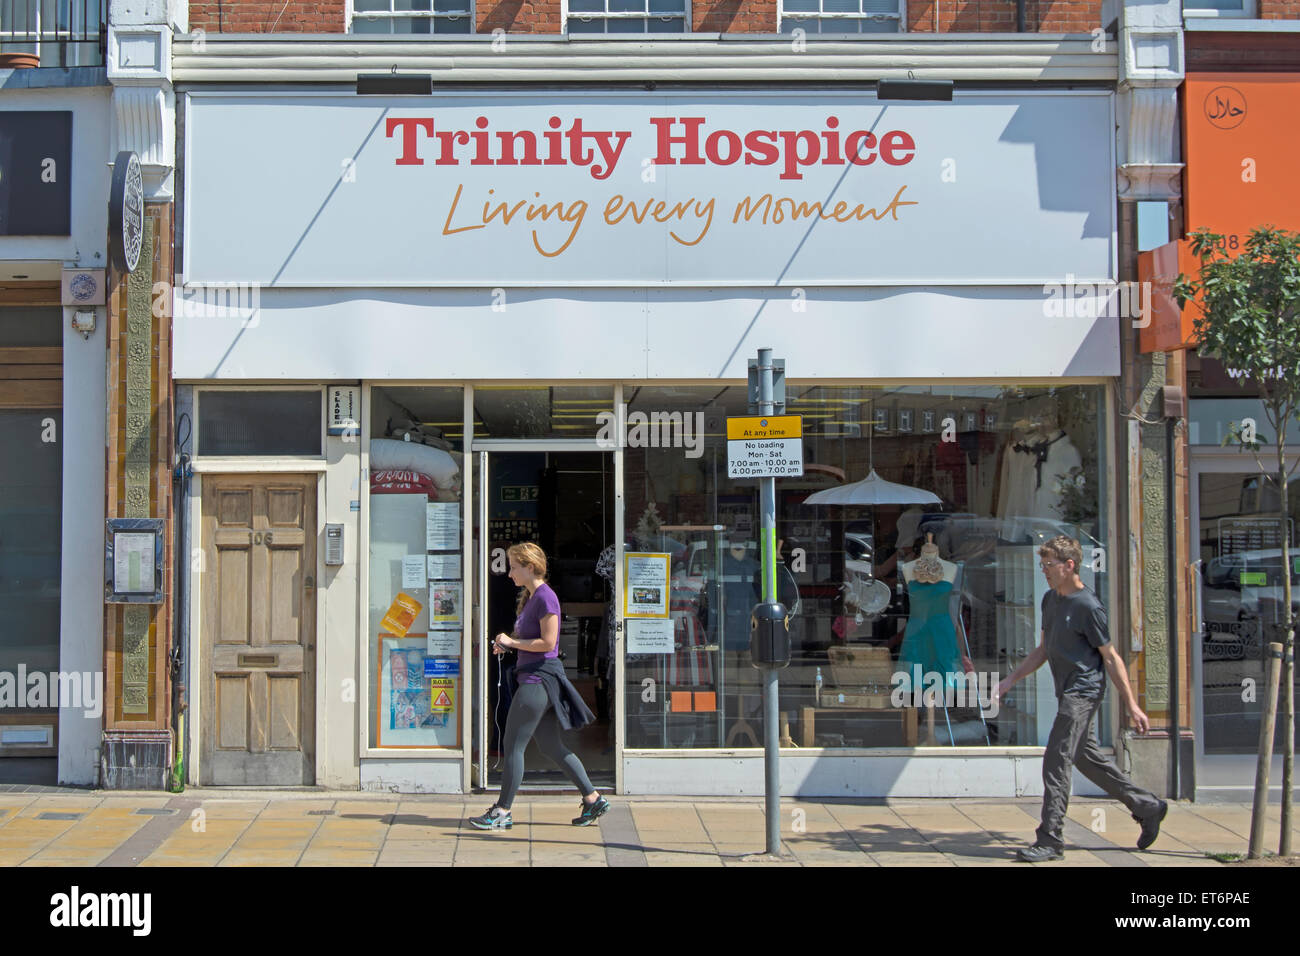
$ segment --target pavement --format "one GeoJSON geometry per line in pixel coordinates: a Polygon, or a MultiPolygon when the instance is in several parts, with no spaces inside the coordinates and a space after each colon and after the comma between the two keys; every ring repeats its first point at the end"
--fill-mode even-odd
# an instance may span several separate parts
{"type": "MultiPolygon", "coordinates": [[[[0,791],[0,866],[202,866],[743,866],[1029,866],[1014,861],[1014,849],[1032,841],[1041,799],[785,799],[781,801],[783,856],[765,856],[765,817],[762,798],[610,797],[612,808],[596,825],[584,828],[569,824],[578,811],[577,797],[521,794],[514,803],[512,830],[483,832],[470,827],[465,818],[481,813],[491,801],[491,795],[434,796],[309,790],[242,790],[191,788],[180,794],[38,788],[0,791]]],[[[1172,803],[1157,843],[1147,853],[1134,850],[1139,828],[1122,806],[1111,800],[1073,798],[1065,835],[1068,848],[1065,861],[1031,865],[1054,867],[1222,867],[1206,854],[1246,852],[1250,818],[1249,803],[1172,803]]],[[[1270,805],[1266,846],[1277,849],[1279,807],[1270,805]]]]}

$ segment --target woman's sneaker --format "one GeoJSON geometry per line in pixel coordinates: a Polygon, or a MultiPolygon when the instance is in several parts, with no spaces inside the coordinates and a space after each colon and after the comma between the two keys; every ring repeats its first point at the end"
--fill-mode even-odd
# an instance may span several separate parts
{"type": "Polygon", "coordinates": [[[510,811],[493,804],[482,816],[469,818],[469,823],[476,828],[483,830],[498,829],[512,829],[512,819],[510,811]]]}
{"type": "Polygon", "coordinates": [[[611,804],[603,797],[599,796],[594,803],[588,803],[584,800],[581,805],[581,815],[571,821],[574,826],[588,826],[609,810],[611,804]]]}

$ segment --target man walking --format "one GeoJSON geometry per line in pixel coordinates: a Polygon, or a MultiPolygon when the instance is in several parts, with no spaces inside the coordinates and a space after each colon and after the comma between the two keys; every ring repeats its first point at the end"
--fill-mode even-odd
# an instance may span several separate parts
{"type": "Polygon", "coordinates": [[[1154,843],[1168,808],[1167,802],[1137,786],[1102,752],[1092,724],[1103,697],[1107,671],[1137,732],[1144,734],[1150,725],[1131,690],[1123,661],[1109,639],[1106,612],[1093,592],[1085,588],[1078,573],[1083,553],[1078,542],[1060,534],[1039,548],[1040,566],[1050,588],[1042,602],[1043,641],[996,689],[995,700],[1046,662],[1050,664],[1058,700],[1058,713],[1049,735],[1043,762],[1044,797],[1041,822],[1033,845],[1018,850],[1019,860],[1034,862],[1063,859],[1062,831],[1071,791],[1071,770],[1076,765],[1083,775],[1127,807],[1142,828],[1136,847],[1145,850],[1154,843]]]}

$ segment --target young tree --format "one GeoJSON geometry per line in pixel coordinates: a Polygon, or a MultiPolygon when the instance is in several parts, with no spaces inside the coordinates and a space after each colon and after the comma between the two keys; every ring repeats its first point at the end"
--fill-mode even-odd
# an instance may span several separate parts
{"type": "MultiPolygon", "coordinates": [[[[1294,630],[1288,521],[1289,509],[1286,458],[1286,432],[1288,424],[1300,416],[1300,234],[1263,225],[1253,230],[1240,251],[1231,255],[1223,236],[1202,228],[1191,234],[1192,252],[1202,260],[1197,279],[1179,275],[1173,291],[1181,306],[1199,296],[1201,309],[1192,317],[1201,355],[1217,357],[1241,385],[1248,379],[1258,385],[1268,424],[1275,434],[1276,465],[1270,470],[1260,461],[1261,473],[1278,489],[1282,571],[1284,652],[1281,679],[1284,744],[1280,855],[1290,854],[1294,747],[1294,630]]],[[[1262,775],[1256,782],[1256,814],[1263,814],[1266,801],[1259,800],[1259,788],[1267,785],[1267,768],[1273,740],[1261,733],[1262,775]]],[[[1263,444],[1252,428],[1234,422],[1230,438],[1257,453],[1263,444]]],[[[1260,855],[1254,834],[1262,832],[1262,817],[1258,829],[1252,819],[1251,857],[1260,855]]],[[[1270,706],[1276,688],[1269,688],[1262,699],[1270,706]]]]}

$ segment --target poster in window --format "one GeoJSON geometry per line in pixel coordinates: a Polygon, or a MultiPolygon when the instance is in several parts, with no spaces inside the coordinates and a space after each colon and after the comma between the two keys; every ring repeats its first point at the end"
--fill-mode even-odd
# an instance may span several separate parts
{"type": "Polygon", "coordinates": [[[455,550],[460,547],[460,504],[453,502],[429,502],[426,507],[426,551],[446,551],[455,550]]]}
{"type": "Polygon", "coordinates": [[[460,582],[438,582],[430,582],[430,613],[431,631],[434,625],[459,625],[461,621],[462,587],[460,582]]]}
{"type": "Polygon", "coordinates": [[[631,618],[667,618],[669,614],[669,583],[670,555],[666,553],[649,553],[627,552],[624,556],[625,561],[624,588],[625,616],[631,618]]]}
{"type": "Polygon", "coordinates": [[[379,685],[376,703],[376,745],[380,747],[452,747],[458,744],[459,728],[455,710],[457,679],[451,678],[425,677],[427,654],[420,637],[405,638],[381,637],[379,644],[379,685]]]}

